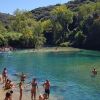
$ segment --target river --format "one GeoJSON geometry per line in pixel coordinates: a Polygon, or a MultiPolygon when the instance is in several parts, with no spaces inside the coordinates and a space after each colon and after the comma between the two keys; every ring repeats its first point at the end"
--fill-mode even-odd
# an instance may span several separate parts
{"type": "Polygon", "coordinates": [[[47,79],[49,79],[51,84],[51,94],[55,95],[58,99],[56,100],[100,100],[100,52],[96,51],[80,50],[81,51],[61,52],[31,52],[17,51],[9,53],[1,53],[0,56],[0,69],[1,73],[2,71],[5,66],[8,70],[9,77],[14,81],[19,81],[19,78],[13,75],[16,73],[20,73],[23,72],[27,74],[28,76],[28,78],[26,80],[27,84],[32,78],[36,77],[39,85],[40,85],[47,79]],[[97,76],[93,77],[91,76],[91,72],[93,67],[95,67],[98,72],[97,76]]]}

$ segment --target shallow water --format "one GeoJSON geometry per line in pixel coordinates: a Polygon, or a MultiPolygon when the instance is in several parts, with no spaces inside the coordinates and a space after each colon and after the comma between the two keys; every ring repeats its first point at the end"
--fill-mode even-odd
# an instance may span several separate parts
{"type": "Polygon", "coordinates": [[[30,82],[30,80],[34,77],[36,77],[40,86],[46,79],[49,79],[51,83],[51,94],[55,95],[55,97],[59,98],[56,100],[100,100],[99,97],[100,99],[100,52],[95,51],[91,51],[81,50],[82,51],[74,52],[51,52],[41,53],[43,52],[37,53],[31,52],[17,51],[12,53],[8,53],[0,54],[0,70],[2,71],[4,66],[6,66],[8,70],[9,74],[9,78],[10,77],[15,81],[20,81],[18,80],[20,79],[12,74],[24,72],[28,75],[26,82],[26,83],[30,82]],[[94,66],[95,66],[98,71],[98,75],[95,77],[91,77],[91,71],[94,66]]]}

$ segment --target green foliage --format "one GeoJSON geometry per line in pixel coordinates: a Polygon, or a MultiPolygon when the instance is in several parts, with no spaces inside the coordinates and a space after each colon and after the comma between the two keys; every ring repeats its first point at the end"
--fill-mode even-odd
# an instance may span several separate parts
{"type": "Polygon", "coordinates": [[[0,46],[6,46],[8,43],[7,39],[5,38],[3,34],[0,34],[0,46]]]}
{"type": "Polygon", "coordinates": [[[51,19],[54,26],[53,27],[53,35],[54,39],[53,40],[55,44],[59,44],[61,42],[65,41],[66,37],[66,33],[69,33],[70,29],[69,31],[69,23],[70,25],[73,21],[73,12],[64,5],[60,6],[58,6],[53,9],[51,13],[51,15],[52,19],[51,19]]]}
{"type": "Polygon", "coordinates": [[[25,11],[21,11],[17,9],[14,13],[14,16],[10,16],[9,21],[4,21],[0,22],[0,46],[4,46],[9,45],[14,47],[27,48],[39,48],[45,45],[60,46],[71,46],[91,49],[100,49],[100,6],[100,2],[92,0],[74,0],[76,1],[72,1],[67,4],[63,5],[58,4],[58,5],[40,8],[38,8],[29,12],[25,11]]]}
{"type": "Polygon", "coordinates": [[[99,12],[100,12],[100,2],[93,3],[92,1],[92,3],[84,4],[78,7],[78,12],[79,16],[83,18],[84,19],[88,18],[88,17],[94,13],[99,12]]]}
{"type": "Polygon", "coordinates": [[[82,31],[78,31],[75,35],[75,37],[73,38],[75,38],[74,42],[74,46],[78,47],[82,47],[85,41],[86,37],[83,33],[82,31]]]}
{"type": "Polygon", "coordinates": [[[34,42],[35,48],[39,48],[40,47],[44,45],[42,44],[44,44],[46,40],[43,34],[41,33],[43,33],[43,29],[42,24],[41,22],[37,22],[37,23],[34,29],[34,42]]]}
{"type": "Polygon", "coordinates": [[[4,27],[2,22],[0,22],[0,34],[5,33],[6,32],[6,28],[4,27]]]}
{"type": "Polygon", "coordinates": [[[81,43],[83,40],[84,42],[85,36],[82,32],[83,31],[79,31],[75,34],[75,38],[78,43],[81,43]]]}
{"type": "Polygon", "coordinates": [[[63,42],[65,43],[61,43],[60,46],[63,47],[69,47],[70,45],[70,43],[68,42],[63,42]]]}
{"type": "Polygon", "coordinates": [[[42,35],[43,29],[41,23],[42,22],[38,22],[33,19],[31,13],[24,12],[17,10],[15,13],[15,18],[12,22],[12,25],[11,25],[13,29],[11,30],[14,30],[16,32],[22,33],[21,37],[20,38],[20,42],[23,48],[24,47],[28,47],[26,48],[31,47],[36,47],[40,46],[44,44],[44,40],[45,40],[43,37],[43,33],[42,35]]]}
{"type": "Polygon", "coordinates": [[[99,48],[100,44],[100,18],[94,20],[92,25],[90,26],[88,30],[89,30],[89,33],[87,35],[87,39],[86,46],[87,44],[89,48],[94,49],[99,49],[100,47],[99,48]]]}
{"type": "Polygon", "coordinates": [[[22,35],[21,33],[13,32],[7,32],[9,33],[5,33],[5,37],[9,40],[15,41],[13,40],[19,40],[22,35]]]}
{"type": "Polygon", "coordinates": [[[21,33],[15,32],[8,32],[4,34],[5,37],[7,41],[7,44],[14,47],[18,47],[19,46],[19,42],[20,38],[22,35],[21,33]]]}
{"type": "Polygon", "coordinates": [[[73,19],[73,12],[70,10],[64,5],[60,6],[55,7],[51,13],[51,15],[54,21],[58,21],[59,22],[63,25],[63,23],[68,24],[72,23],[73,19]]]}
{"type": "Polygon", "coordinates": [[[6,31],[7,31],[3,25],[2,21],[1,23],[0,21],[0,46],[5,46],[7,43],[7,41],[4,35],[6,31]]]}
{"type": "Polygon", "coordinates": [[[53,24],[51,20],[49,19],[47,20],[46,20],[41,23],[43,28],[43,31],[47,32],[52,30],[53,26],[53,24]]]}

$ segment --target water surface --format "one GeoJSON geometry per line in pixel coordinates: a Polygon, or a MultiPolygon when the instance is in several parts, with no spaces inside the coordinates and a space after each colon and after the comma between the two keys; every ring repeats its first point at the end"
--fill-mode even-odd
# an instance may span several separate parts
{"type": "Polygon", "coordinates": [[[91,51],[81,50],[82,51],[74,52],[45,52],[47,53],[39,52],[37,53],[31,52],[17,51],[12,53],[8,53],[0,54],[0,70],[2,71],[4,66],[7,67],[9,74],[10,77],[15,81],[19,81],[19,78],[18,78],[12,74],[17,73],[21,73],[22,71],[28,75],[30,75],[29,76],[26,81],[27,82],[28,82],[34,77],[36,77],[38,81],[39,85],[40,85],[47,79],[49,79],[51,83],[51,94],[52,94],[59,98],[56,100],[100,100],[100,66],[100,52],[95,51],[91,51]],[[91,77],[91,71],[94,66],[95,66],[98,71],[98,75],[95,77],[91,77]]]}

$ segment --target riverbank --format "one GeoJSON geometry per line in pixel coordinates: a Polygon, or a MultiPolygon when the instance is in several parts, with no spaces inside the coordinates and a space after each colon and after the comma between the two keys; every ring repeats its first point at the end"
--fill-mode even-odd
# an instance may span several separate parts
{"type": "Polygon", "coordinates": [[[67,51],[65,52],[72,51],[79,51],[81,50],[77,48],[65,47],[44,47],[46,48],[34,49],[32,50],[35,52],[56,52],[67,51]]]}
{"type": "Polygon", "coordinates": [[[74,52],[75,51],[76,52],[81,50],[82,49],[68,47],[43,47],[45,48],[33,49],[20,49],[15,51],[15,52],[18,51],[20,53],[26,53],[31,52],[35,53],[42,52],[40,53],[45,52],[74,52]]]}
{"type": "Polygon", "coordinates": [[[6,52],[10,53],[8,52],[18,51],[31,52],[61,52],[65,51],[63,52],[74,51],[79,51],[81,50],[77,48],[67,47],[42,47],[44,48],[34,49],[13,49],[5,48],[5,50],[0,50],[0,53],[8,53],[6,52]]]}

